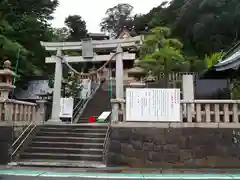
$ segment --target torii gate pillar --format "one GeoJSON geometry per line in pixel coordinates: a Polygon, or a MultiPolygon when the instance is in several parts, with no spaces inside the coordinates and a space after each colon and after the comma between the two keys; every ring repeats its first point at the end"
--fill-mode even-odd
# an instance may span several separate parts
{"type": "Polygon", "coordinates": [[[59,51],[58,49],[57,54],[54,58],[56,58],[55,67],[54,84],[53,97],[52,110],[51,119],[47,122],[54,123],[61,123],[60,114],[61,106],[60,108],[61,94],[62,76],[62,59],[60,58],[58,58],[62,56],[62,53],[60,49],[59,51]]]}
{"type": "Polygon", "coordinates": [[[115,51],[119,54],[116,55],[116,99],[124,99],[124,94],[123,77],[123,64],[122,53],[123,51],[120,44],[118,44],[117,47],[117,51],[115,51]]]}

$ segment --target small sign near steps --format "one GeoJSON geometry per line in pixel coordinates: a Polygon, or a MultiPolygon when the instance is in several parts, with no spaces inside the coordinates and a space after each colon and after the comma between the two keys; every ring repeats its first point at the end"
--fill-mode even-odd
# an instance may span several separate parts
{"type": "Polygon", "coordinates": [[[109,117],[111,113],[111,111],[105,111],[101,113],[101,114],[97,119],[97,121],[98,123],[102,123],[106,122],[106,121],[109,117]]]}

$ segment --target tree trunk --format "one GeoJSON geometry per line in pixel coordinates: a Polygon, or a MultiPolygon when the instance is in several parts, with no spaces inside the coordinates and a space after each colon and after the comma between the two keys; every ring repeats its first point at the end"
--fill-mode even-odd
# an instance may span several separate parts
{"type": "Polygon", "coordinates": [[[168,60],[164,59],[164,84],[165,88],[169,88],[169,73],[168,68],[167,61],[168,60]]]}

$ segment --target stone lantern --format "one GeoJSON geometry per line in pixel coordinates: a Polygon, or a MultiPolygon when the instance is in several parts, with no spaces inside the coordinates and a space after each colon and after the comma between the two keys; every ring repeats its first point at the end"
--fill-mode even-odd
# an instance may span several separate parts
{"type": "Polygon", "coordinates": [[[128,86],[133,87],[145,87],[146,84],[142,81],[145,75],[146,74],[144,69],[140,66],[140,60],[135,60],[134,65],[132,66],[135,66],[127,71],[128,77],[128,86]]]}
{"type": "Polygon", "coordinates": [[[13,77],[17,76],[16,75],[11,69],[11,62],[8,60],[6,60],[3,65],[3,69],[1,70],[0,71],[0,98],[1,100],[5,100],[8,99],[9,94],[11,90],[15,88],[15,86],[13,84],[13,77]]]}
{"type": "Polygon", "coordinates": [[[156,77],[152,75],[154,74],[151,72],[153,71],[149,70],[145,79],[145,82],[155,82],[156,81],[156,77]]]}

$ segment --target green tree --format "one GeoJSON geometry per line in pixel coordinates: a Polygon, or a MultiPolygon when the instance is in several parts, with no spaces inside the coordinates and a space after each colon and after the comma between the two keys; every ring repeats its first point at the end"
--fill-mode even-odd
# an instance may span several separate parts
{"type": "Polygon", "coordinates": [[[134,7],[129,4],[120,4],[108,9],[105,14],[107,15],[105,16],[100,24],[101,28],[101,31],[111,33],[109,34],[113,37],[116,37],[122,30],[125,27],[129,29],[130,31],[133,26],[133,22],[132,19],[133,19],[131,15],[133,8],[134,7]]]}
{"type": "Polygon", "coordinates": [[[221,60],[224,55],[224,54],[223,52],[219,52],[217,53],[213,53],[209,55],[205,55],[204,61],[207,69],[208,68],[209,68],[216,64],[217,64],[217,62],[221,60]]]}
{"type": "Polygon", "coordinates": [[[148,13],[134,18],[133,23],[135,27],[135,30],[138,34],[143,31],[147,25],[150,29],[160,26],[166,26],[172,28],[172,35],[180,40],[184,45],[184,49],[183,49],[185,56],[190,57],[198,56],[198,58],[203,60],[206,54],[210,54],[213,52],[217,52],[226,51],[239,41],[240,39],[239,35],[240,31],[240,1],[236,0],[231,0],[227,1],[223,0],[172,0],[168,5],[164,4],[160,4],[158,7],[154,8],[148,13]]]}
{"type": "Polygon", "coordinates": [[[76,97],[80,89],[79,83],[79,79],[77,75],[76,76],[73,72],[69,72],[67,78],[67,83],[65,89],[66,90],[65,95],[67,97],[76,97]]]}
{"type": "Polygon", "coordinates": [[[181,42],[180,41],[176,39],[170,38],[171,34],[171,32],[169,28],[165,27],[158,27],[153,29],[152,28],[151,34],[146,36],[144,42],[142,49],[141,47],[142,62],[143,66],[149,70],[151,70],[155,76],[159,76],[160,72],[164,72],[166,79],[166,85],[168,81],[168,74],[172,71],[184,65],[185,63],[183,56],[181,53],[181,50],[183,46],[181,42]]]}
{"type": "Polygon", "coordinates": [[[87,37],[88,33],[88,32],[86,28],[86,23],[82,18],[81,16],[77,15],[72,15],[68,16],[65,20],[65,24],[68,28],[69,29],[69,33],[70,35],[68,36],[68,40],[71,41],[80,41],[82,39],[87,37]]]}
{"type": "Polygon", "coordinates": [[[53,37],[53,32],[51,27],[48,21],[53,19],[52,14],[56,8],[58,4],[58,0],[48,0],[42,1],[32,0],[20,1],[6,0],[2,0],[0,6],[0,63],[6,59],[9,59],[13,64],[14,67],[18,58],[19,60],[19,70],[18,72],[21,76],[21,80],[28,76],[35,75],[40,75],[46,72],[47,67],[44,60],[46,56],[46,52],[41,46],[39,42],[42,41],[51,41],[53,37]]]}
{"type": "Polygon", "coordinates": [[[66,41],[70,35],[69,30],[68,28],[64,27],[60,28],[57,28],[53,29],[53,32],[55,36],[54,40],[57,41],[66,41]]]}

